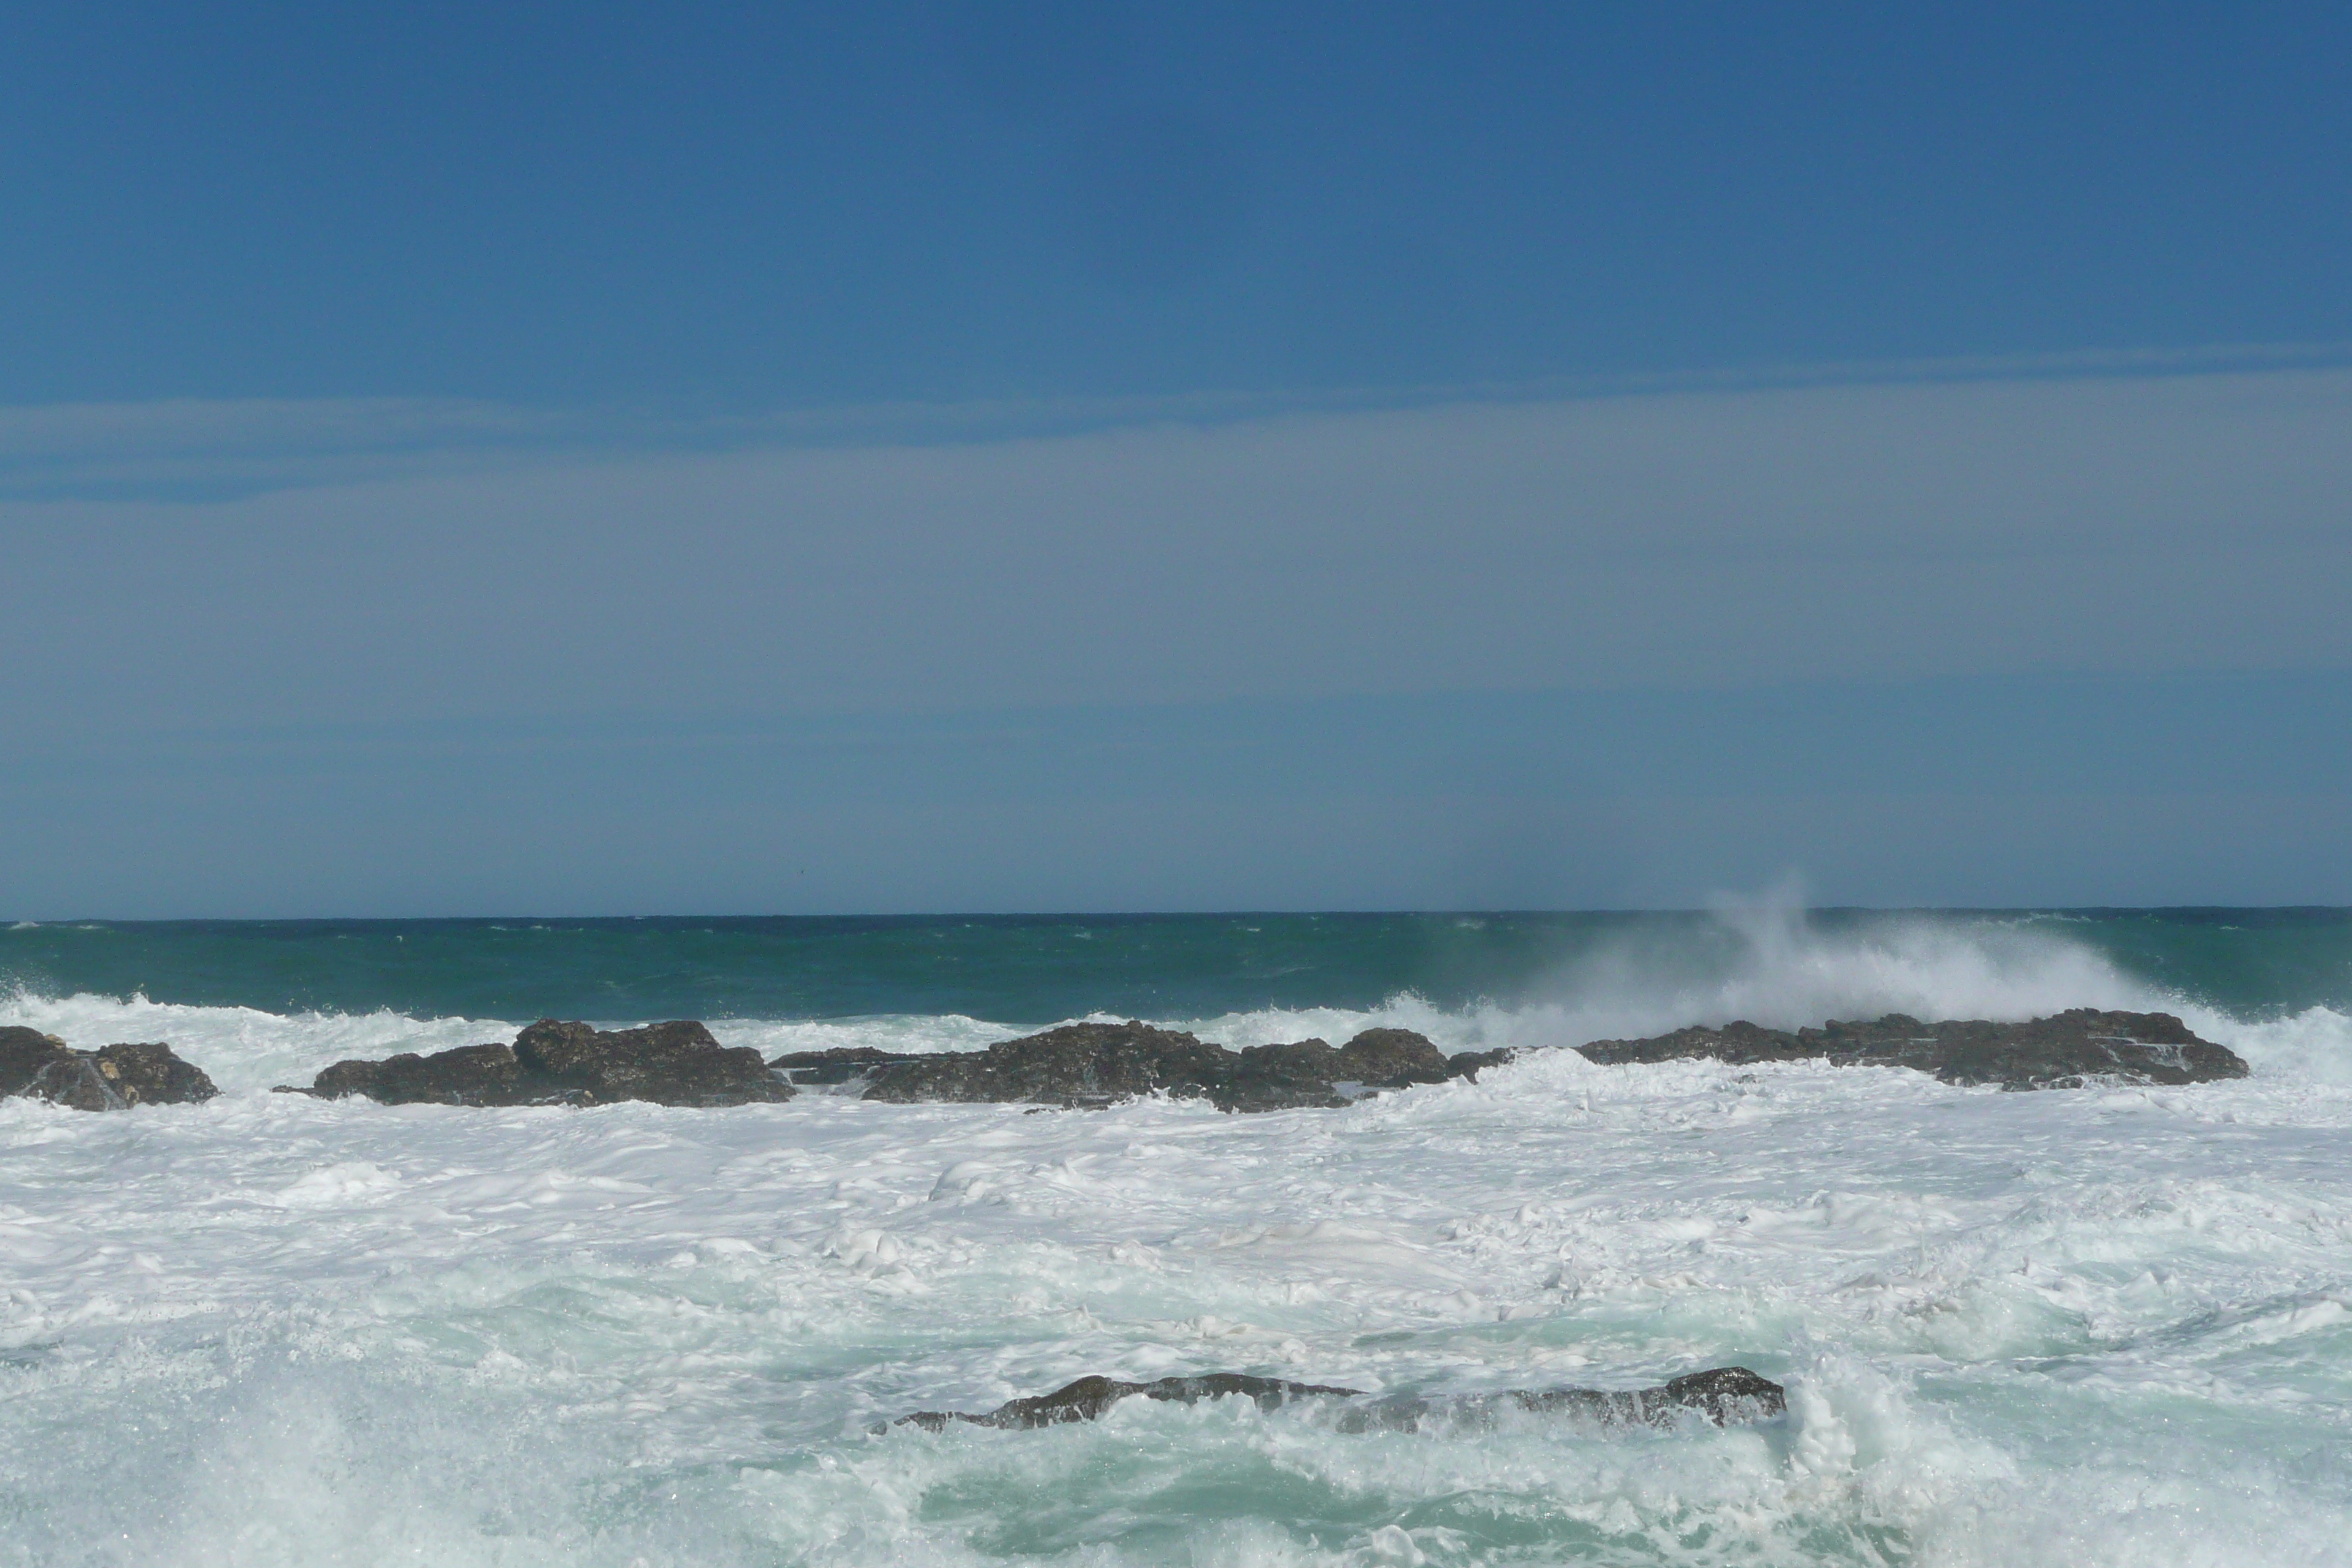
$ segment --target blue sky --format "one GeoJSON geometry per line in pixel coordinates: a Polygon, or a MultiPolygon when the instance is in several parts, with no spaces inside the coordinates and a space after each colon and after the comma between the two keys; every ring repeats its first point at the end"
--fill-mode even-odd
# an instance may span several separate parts
{"type": "Polygon", "coordinates": [[[0,916],[1691,904],[1794,874],[1824,900],[1887,903],[2352,902],[2352,14],[2338,6],[286,6],[86,5],[0,16],[0,534],[14,605],[0,625],[0,916]]]}
{"type": "Polygon", "coordinates": [[[2352,339],[2352,205],[2344,201],[2352,16],[2335,5],[149,5],[13,6],[0,25],[2,164],[0,403],[399,395],[754,410],[857,402],[1453,385],[1591,374],[2352,339]]]}

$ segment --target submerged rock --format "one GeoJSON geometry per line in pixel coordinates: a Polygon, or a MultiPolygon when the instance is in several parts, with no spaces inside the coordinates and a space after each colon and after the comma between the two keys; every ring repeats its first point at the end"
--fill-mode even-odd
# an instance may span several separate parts
{"type": "Polygon", "coordinates": [[[1468,1076],[1504,1058],[1502,1052],[1466,1054],[1448,1059],[1425,1037],[1411,1031],[1381,1028],[1364,1031],[1339,1047],[1318,1039],[1230,1050],[1191,1035],[1131,1022],[1072,1024],[971,1052],[903,1056],[864,1047],[787,1054],[769,1064],[795,1084],[840,1085],[862,1079],[864,1098],[892,1102],[1009,1102],[1090,1109],[1154,1093],[1209,1100],[1230,1112],[1344,1106],[1370,1092],[1468,1076]]]}
{"type": "Polygon", "coordinates": [[[1710,1058],[1735,1065],[1825,1058],[1839,1064],[1910,1067],[1956,1085],[1998,1084],[2011,1090],[2080,1087],[2092,1080],[2173,1085],[2247,1076],[2248,1065],[2227,1047],[2198,1038],[2177,1016],[2076,1009],[2029,1022],[1950,1021],[1930,1024],[1895,1013],[1870,1022],[1832,1022],[1788,1033],[1738,1020],[1719,1029],[1692,1027],[1648,1039],[1596,1041],[1578,1048],[1587,1058],[1603,1065],[1710,1058]]]}
{"type": "Polygon", "coordinates": [[[162,1043],[122,1043],[90,1050],[77,1050],[57,1037],[20,1026],[0,1027],[0,1098],[21,1095],[87,1110],[121,1110],[142,1104],[195,1103],[214,1098],[219,1092],[208,1076],[162,1043]]]}
{"type": "Polygon", "coordinates": [[[1786,1411],[1785,1389],[1744,1367],[1731,1366],[1688,1374],[1657,1386],[1628,1391],[1606,1391],[1569,1387],[1429,1399],[1411,1396],[1373,1401],[1343,1412],[1337,1424],[1342,1431],[1453,1429],[1489,1426],[1517,1415],[1563,1415],[1610,1426],[1672,1427],[1692,1414],[1717,1426],[1769,1419],[1786,1411]]]}
{"type": "Polygon", "coordinates": [[[510,1105],[567,1100],[567,1093],[556,1085],[527,1083],[525,1071],[510,1045],[499,1043],[457,1047],[431,1054],[401,1053],[381,1060],[346,1059],[321,1070],[308,1091],[288,1089],[281,1092],[308,1092],[322,1099],[359,1095],[390,1104],[424,1102],[471,1105],[510,1105]]]}
{"type": "Polygon", "coordinates": [[[1362,1391],[1336,1386],[1301,1384],[1245,1374],[1212,1373],[1163,1378],[1149,1383],[1123,1382],[1098,1375],[1085,1376],[1045,1395],[1013,1400],[987,1413],[919,1412],[901,1418],[894,1425],[912,1425],[938,1432],[951,1421],[1009,1429],[1026,1429],[1097,1419],[1120,1400],[1139,1395],[1150,1400],[1192,1404],[1204,1398],[1245,1395],[1268,1411],[1296,1400],[1312,1397],[1357,1398],[1362,1391]]]}
{"type": "Polygon", "coordinates": [[[1497,1047],[1485,1051],[1457,1053],[1447,1058],[1449,1075],[1475,1081],[1479,1072],[1488,1068],[1501,1066],[1514,1059],[1520,1053],[1514,1047],[1497,1047]]]}
{"type": "Polygon", "coordinates": [[[917,1058],[872,1047],[835,1047],[822,1050],[791,1053],[774,1058],[768,1064],[772,1069],[782,1072],[790,1083],[805,1086],[835,1086],[859,1079],[883,1064],[917,1058]]]}
{"type": "Polygon", "coordinates": [[[78,1055],[62,1039],[25,1026],[0,1027],[0,1098],[30,1093],[43,1074],[78,1055]]]}
{"type": "Polygon", "coordinates": [[[790,1100],[794,1091],[770,1072],[755,1048],[721,1047],[700,1022],[675,1021],[604,1033],[583,1023],[542,1020],[519,1034],[512,1048],[526,1071],[573,1087],[588,1104],[634,1100],[669,1105],[727,1105],[790,1100]]]}
{"type": "Polygon", "coordinates": [[[866,1079],[864,1098],[885,1101],[1020,1102],[1096,1107],[1160,1091],[1186,1099],[1205,1096],[1225,1076],[1231,1053],[1190,1035],[1131,1022],[1123,1024],[1076,1024],[991,1046],[982,1051],[906,1057],[876,1068],[866,1079]]]}
{"type": "Polygon", "coordinates": [[[1321,1039],[1244,1048],[1215,1099],[1221,1109],[1231,1110],[1271,1110],[1300,1105],[1345,1105],[1366,1090],[1441,1082],[1454,1075],[1447,1058],[1423,1036],[1402,1029],[1378,1028],[1364,1031],[1336,1048],[1321,1039]]]}
{"type": "Polygon", "coordinates": [[[282,1089],[331,1099],[356,1094],[391,1104],[423,1102],[481,1106],[561,1104],[583,1106],[637,1100],[674,1106],[709,1107],[790,1100],[795,1092],[749,1047],[722,1047],[699,1022],[674,1021],[625,1030],[600,1031],[584,1023],[550,1020],[530,1025],[513,1042],[457,1047],[425,1056],[404,1052],[382,1060],[343,1060],[320,1072],[310,1089],[282,1089]]]}
{"type": "Polygon", "coordinates": [[[1570,1387],[1441,1398],[1409,1396],[1376,1400],[1360,1390],[1232,1373],[1169,1377],[1148,1383],[1123,1382],[1097,1375],[1081,1378],[1049,1394],[1013,1400],[986,1413],[919,1412],[895,1422],[940,1432],[952,1422],[1010,1429],[1030,1429],[1097,1418],[1121,1400],[1132,1397],[1186,1404],[1228,1396],[1248,1397],[1267,1411],[1309,1398],[1351,1402],[1336,1421],[1341,1431],[1405,1430],[1488,1425],[1515,1414],[1569,1415],[1607,1426],[1668,1427],[1693,1414],[1717,1426],[1773,1418],[1787,1408],[1784,1388],[1745,1368],[1734,1366],[1692,1373],[1654,1387],[1616,1392],[1570,1387]]]}
{"type": "Polygon", "coordinates": [[[1139,1022],[1069,1025],[969,1052],[913,1055],[856,1047],[784,1054],[763,1065],[754,1050],[722,1048],[699,1023],[680,1021],[604,1033],[585,1024],[544,1020],[526,1029],[512,1042],[337,1063],[320,1073],[310,1088],[282,1090],[332,1099],[356,1094],[388,1103],[434,1102],[468,1105],[595,1104],[635,1099],[672,1105],[716,1106],[791,1099],[800,1087],[854,1089],[867,1099],[888,1102],[1018,1103],[1068,1108],[1099,1107],[1155,1093],[1207,1100],[1228,1111],[1343,1106],[1369,1093],[1469,1076],[1508,1057],[1507,1052],[1466,1053],[1448,1059],[1424,1036],[1401,1029],[1367,1029],[1339,1047],[1318,1039],[1234,1050],[1139,1022]]]}

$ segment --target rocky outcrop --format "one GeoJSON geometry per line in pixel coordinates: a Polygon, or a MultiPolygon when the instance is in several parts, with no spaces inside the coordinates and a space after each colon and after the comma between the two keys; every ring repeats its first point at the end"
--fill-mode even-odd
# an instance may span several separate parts
{"type": "Polygon", "coordinates": [[[1139,1395],[1149,1400],[1193,1404],[1203,1398],[1247,1396],[1267,1410],[1301,1399],[1327,1397],[1347,1399],[1361,1397],[1361,1391],[1343,1387],[1294,1383],[1246,1374],[1214,1373],[1165,1378],[1148,1383],[1123,1382],[1098,1375],[1083,1377],[1048,1394],[1013,1400],[987,1413],[919,1412],[901,1418],[894,1425],[912,1425],[938,1432],[952,1422],[1010,1429],[1028,1429],[1097,1419],[1120,1400],[1139,1395]]]}
{"type": "Polygon", "coordinates": [[[425,1102],[479,1106],[562,1104],[583,1106],[637,1100],[673,1106],[712,1107],[792,1099],[794,1089],[769,1070],[755,1049],[724,1047],[697,1021],[672,1021],[626,1030],[599,1031],[586,1023],[548,1020],[530,1026],[513,1042],[458,1047],[425,1056],[406,1052],[381,1060],[345,1060],[322,1070],[308,1089],[284,1089],[328,1099],[357,1094],[389,1104],[425,1102]]]}
{"type": "Polygon", "coordinates": [[[1367,1029],[1339,1047],[1319,1039],[1231,1050],[1192,1035],[1133,1022],[1071,1025],[994,1045],[982,1051],[902,1056],[865,1048],[795,1053],[776,1058],[770,1065],[797,1085],[841,1085],[862,1080],[864,1098],[892,1102],[1007,1102],[1094,1108],[1154,1093],[1207,1100],[1232,1112],[1346,1105],[1368,1093],[1468,1076],[1504,1058],[1506,1052],[1466,1054],[1449,1059],[1418,1033],[1398,1029],[1367,1029]]]}
{"type": "Polygon", "coordinates": [[[866,1079],[865,1099],[886,1101],[1022,1102],[1076,1107],[1101,1106],[1156,1092],[1189,1099],[1208,1096],[1229,1070],[1226,1062],[1234,1054],[1190,1035],[1132,1022],[1124,1024],[1076,1024],[993,1045],[982,1051],[908,1057],[876,1068],[866,1079]]]}
{"type": "Polygon", "coordinates": [[[1781,1032],[1738,1020],[1717,1029],[1692,1027],[1649,1039],[1596,1041],[1578,1048],[1589,1058],[1603,1065],[1709,1058],[1735,1065],[1814,1059],[1846,1065],[1898,1066],[1927,1072],[1948,1083],[2024,1089],[2081,1087],[2091,1080],[2172,1085],[2247,1076],[2248,1065],[2227,1047],[2198,1038],[2176,1016],[2076,1009],[2021,1024],[1969,1020],[1928,1024],[1898,1013],[1870,1022],[1831,1021],[1821,1027],[1781,1032]]]}
{"type": "Polygon", "coordinates": [[[910,1056],[891,1053],[872,1047],[835,1047],[828,1049],[788,1054],[772,1059],[768,1066],[783,1073],[790,1083],[805,1086],[836,1086],[860,1080],[877,1068],[887,1063],[918,1059],[910,1056]]]}
{"type": "Polygon", "coordinates": [[[524,1030],[514,1042],[514,1051],[526,1071],[574,1089],[591,1104],[638,1100],[667,1105],[726,1105],[790,1100],[793,1090],[770,1072],[757,1051],[749,1047],[723,1047],[698,1021],[675,1021],[604,1033],[583,1023],[543,1020],[524,1030]]]}
{"type": "MultiPolygon", "coordinates": [[[[635,1100],[677,1106],[719,1106],[791,1099],[798,1087],[831,1089],[888,1103],[950,1102],[1094,1108],[1155,1094],[1206,1100],[1227,1112],[1342,1107],[1370,1094],[1467,1077],[1511,1058],[1509,1049],[1444,1056],[1426,1037],[1403,1029],[1366,1029],[1339,1047],[1318,1039],[1234,1049],[1139,1022],[1071,1024],[967,1052],[903,1055],[864,1047],[791,1053],[763,1064],[751,1049],[721,1047],[700,1023],[679,1021],[606,1033],[582,1023],[542,1020],[505,1044],[335,1063],[302,1092],[331,1098],[357,1094],[389,1103],[432,1102],[488,1106],[609,1103],[635,1100]]],[[[1578,1047],[1592,1062],[1613,1064],[1706,1058],[1738,1065],[1809,1059],[1914,1068],[1954,1084],[2026,1089],[2076,1087],[2094,1080],[2171,1085],[2246,1076],[2247,1064],[2224,1047],[2199,1038],[2175,1016],[2076,1009],[2030,1022],[1952,1021],[1930,1024],[1902,1015],[1783,1032],[1742,1021],[1636,1040],[1601,1040],[1578,1047]]]]}
{"type": "Polygon", "coordinates": [[[1498,1047],[1484,1051],[1456,1053],[1447,1058],[1449,1075],[1475,1081],[1481,1070],[1503,1065],[1514,1059],[1520,1053],[1514,1047],[1498,1047]]]}
{"type": "Polygon", "coordinates": [[[162,1043],[125,1043],[79,1051],[55,1037],[20,1026],[0,1027],[0,1098],[21,1095],[87,1110],[120,1110],[144,1104],[193,1104],[214,1098],[219,1092],[208,1076],[162,1043]]]}
{"type": "Polygon", "coordinates": [[[1031,1429],[1097,1418],[1118,1403],[1131,1397],[1191,1405],[1203,1399],[1247,1396],[1266,1411],[1305,1400],[1349,1401],[1334,1423],[1342,1431],[1454,1429],[1492,1424],[1513,1415],[1565,1415],[1611,1426],[1670,1427],[1693,1415],[1718,1426],[1774,1418],[1786,1411],[1784,1388],[1745,1368],[1733,1366],[1693,1373],[1654,1387],[1625,1391],[1560,1388],[1439,1398],[1414,1396],[1375,1398],[1359,1390],[1234,1373],[1171,1377],[1146,1383],[1123,1382],[1097,1375],[1081,1378],[1048,1394],[1011,1401],[986,1413],[919,1412],[895,1422],[940,1432],[951,1422],[1009,1429],[1031,1429]]]}
{"type": "Polygon", "coordinates": [[[1321,1039],[1243,1048],[1228,1079],[1214,1098],[1222,1110],[1272,1110],[1301,1105],[1343,1106],[1366,1090],[1441,1082],[1454,1075],[1448,1060],[1425,1037],[1402,1029],[1379,1028],[1365,1031],[1336,1048],[1321,1039]]]}
{"type": "Polygon", "coordinates": [[[1517,1415],[1566,1416],[1607,1426],[1672,1427],[1693,1415],[1717,1426],[1748,1423],[1780,1416],[1786,1409],[1785,1389],[1745,1367],[1730,1366],[1692,1373],[1655,1386],[1628,1391],[1607,1391],[1571,1387],[1524,1390],[1434,1399],[1411,1396],[1374,1401],[1343,1411],[1336,1424],[1342,1431],[1454,1429],[1489,1426],[1517,1415]]]}
{"type": "Polygon", "coordinates": [[[358,1095],[388,1104],[429,1103],[489,1106],[572,1102],[569,1091],[557,1084],[539,1082],[527,1074],[510,1045],[500,1043],[457,1047],[425,1056],[404,1052],[381,1060],[344,1059],[320,1071],[308,1090],[281,1087],[279,1092],[307,1092],[320,1098],[336,1099],[358,1095]]]}

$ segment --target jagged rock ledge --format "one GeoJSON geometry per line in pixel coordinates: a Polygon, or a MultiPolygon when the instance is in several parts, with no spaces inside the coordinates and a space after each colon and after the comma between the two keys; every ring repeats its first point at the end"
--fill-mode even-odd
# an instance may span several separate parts
{"type": "Polygon", "coordinates": [[[24,1096],[85,1110],[120,1110],[143,1104],[191,1104],[215,1098],[218,1089],[205,1072],[176,1056],[168,1045],[154,1042],[112,1044],[95,1050],[76,1050],[56,1037],[21,1026],[0,1027],[0,1098],[24,1096]]]}
{"type": "Polygon", "coordinates": [[[1448,1058],[1427,1038],[1410,1030],[1367,1029],[1338,1047],[1318,1039],[1232,1050],[1183,1033],[1133,1022],[1070,1025],[969,1052],[907,1056],[864,1048],[787,1054],[770,1064],[794,1084],[838,1086],[859,1082],[865,1099],[893,1102],[1009,1102],[1088,1109],[1155,1093],[1205,1100],[1228,1112],[1347,1105],[1370,1093],[1470,1077],[1504,1058],[1503,1052],[1465,1053],[1448,1058]]]}
{"type": "Polygon", "coordinates": [[[2013,1090],[2081,1087],[2095,1080],[2172,1086],[2248,1076],[2248,1065],[2228,1047],[2199,1038],[2177,1016],[2078,1009],[2018,1024],[1972,1020],[1927,1023],[1895,1013],[1870,1022],[1832,1022],[1790,1033],[1737,1020],[1720,1028],[1691,1027],[1647,1039],[1595,1041],[1577,1048],[1595,1063],[1616,1064],[1707,1058],[1736,1065],[1826,1058],[1835,1064],[1909,1067],[1957,1086],[1996,1085],[2013,1090]]]}
{"type": "Polygon", "coordinates": [[[491,1107],[557,1104],[585,1106],[635,1100],[674,1106],[711,1107],[790,1100],[795,1090],[769,1069],[753,1048],[722,1047],[699,1022],[674,1021],[619,1031],[600,1031],[586,1024],[550,1019],[525,1027],[513,1042],[461,1047],[425,1056],[405,1052],[377,1061],[349,1059],[324,1068],[308,1089],[280,1085],[278,1091],[332,1099],[357,1094],[389,1104],[422,1102],[491,1107]]]}
{"type": "Polygon", "coordinates": [[[1433,1426],[1487,1426],[1514,1413],[1567,1415],[1613,1426],[1671,1427],[1693,1414],[1717,1426],[1769,1419],[1784,1414],[1785,1389],[1744,1367],[1730,1366],[1689,1374],[1654,1387],[1616,1392],[1571,1387],[1438,1398],[1410,1396],[1375,1398],[1360,1390],[1226,1373],[1162,1378],[1150,1383],[1123,1382],[1097,1375],[1081,1378],[1046,1395],[1013,1400],[987,1413],[918,1412],[893,1422],[940,1432],[951,1422],[1009,1429],[1031,1429],[1098,1418],[1117,1404],[1130,1397],[1184,1404],[1231,1396],[1250,1398],[1268,1412],[1304,1400],[1349,1401],[1335,1423],[1341,1431],[1421,1430],[1433,1426]]]}
{"type": "MultiPolygon", "coordinates": [[[[1423,1036],[1404,1029],[1370,1028],[1338,1047],[1319,1039],[1234,1049],[1138,1022],[1069,1025],[969,1052],[910,1055],[864,1047],[785,1054],[764,1063],[752,1049],[722,1047],[700,1023],[681,1020],[605,1033],[583,1023],[541,1020],[512,1042],[334,1064],[306,1089],[282,1089],[328,1099],[357,1094],[388,1103],[433,1102],[477,1106],[591,1105],[634,1100],[676,1106],[721,1106],[792,1099],[799,1088],[824,1088],[884,1102],[1019,1103],[1041,1107],[1097,1108],[1151,1094],[1205,1100],[1227,1112],[1342,1107],[1371,1094],[1467,1077],[1511,1058],[1507,1049],[1445,1056],[1423,1036]]],[[[2020,1024],[1969,1020],[1929,1024],[1901,1015],[1785,1032],[1742,1022],[1643,1039],[1596,1041],[1577,1048],[1604,1065],[1710,1058],[1736,1065],[1810,1059],[1909,1068],[1957,1085],[1997,1084],[2013,1089],[2079,1087],[2092,1080],[2180,1084],[2246,1076],[2247,1065],[2226,1047],[2198,1038],[2177,1016],[2081,1009],[2020,1024]]],[[[163,1047],[115,1047],[110,1051],[165,1051],[163,1047]]]]}
{"type": "Polygon", "coordinates": [[[828,1087],[889,1102],[1009,1102],[1067,1108],[1097,1107],[1155,1093],[1202,1099],[1234,1111],[1342,1106],[1381,1090],[1470,1076],[1504,1058],[1500,1051],[1444,1057],[1427,1038],[1411,1031],[1372,1028],[1337,1047],[1318,1039],[1234,1050],[1140,1023],[1071,1025],[970,1052],[916,1056],[863,1048],[789,1054],[764,1064],[752,1049],[721,1047],[699,1022],[677,1021],[604,1033],[585,1024],[543,1020],[526,1028],[513,1042],[334,1063],[306,1088],[281,1086],[279,1091],[329,1098],[360,1095],[389,1104],[425,1102],[488,1107],[551,1104],[584,1106],[632,1100],[679,1106],[718,1106],[793,1099],[798,1086],[828,1087]]]}

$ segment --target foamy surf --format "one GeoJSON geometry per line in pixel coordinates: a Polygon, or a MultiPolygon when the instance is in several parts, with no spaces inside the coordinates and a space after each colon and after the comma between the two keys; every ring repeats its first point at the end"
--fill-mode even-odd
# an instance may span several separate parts
{"type": "MultiPolygon", "coordinates": [[[[1670,1063],[1603,1068],[1563,1050],[1349,1109],[1235,1117],[1181,1102],[1033,1115],[1015,1106],[874,1106],[835,1095],[722,1110],[394,1108],[268,1095],[338,1058],[510,1037],[515,1019],[183,1005],[124,995],[18,994],[5,1015],[78,1040],[168,1037],[229,1091],[207,1105],[102,1115],[0,1103],[0,1563],[391,1564],[1117,1563],[2327,1563],[2352,1561],[2352,1019],[2317,1003],[2245,1014],[2180,995],[2043,924],[1825,932],[1792,920],[1756,939],[1723,925],[1702,958],[1623,943],[1507,999],[1259,1008],[1159,1018],[1235,1045],[1402,1024],[1454,1048],[1554,1045],[1738,1016],[1780,1025],[1881,1012],[2021,1016],[2059,1005],[2170,1006],[2254,1063],[2251,1079],[2175,1089],[1965,1090],[1897,1070],[1670,1063]],[[1394,1393],[1640,1384],[1730,1362],[1787,1384],[1789,1415],[1759,1426],[1623,1434],[1537,1420],[1447,1435],[1342,1432],[1310,1410],[1123,1405],[1089,1426],[1034,1432],[867,1430],[915,1409],[982,1408],[1096,1372],[1135,1380],[1226,1369],[1394,1393]]],[[[730,1045],[961,1049],[1034,1025],[915,1012],[713,1023],[730,1045]]]]}

